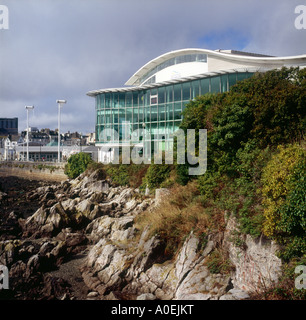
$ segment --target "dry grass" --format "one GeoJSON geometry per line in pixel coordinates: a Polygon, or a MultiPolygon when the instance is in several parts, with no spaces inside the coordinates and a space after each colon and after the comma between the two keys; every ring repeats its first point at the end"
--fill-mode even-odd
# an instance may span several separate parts
{"type": "Polygon", "coordinates": [[[136,223],[137,228],[141,230],[148,226],[150,226],[151,235],[157,234],[166,242],[166,254],[174,254],[180,247],[183,241],[193,229],[194,233],[202,234],[206,231],[210,224],[210,216],[207,214],[198,197],[199,194],[196,182],[192,182],[185,186],[181,186],[177,185],[171,188],[171,194],[165,198],[165,200],[151,212],[147,211],[142,214],[137,218],[136,223]]]}

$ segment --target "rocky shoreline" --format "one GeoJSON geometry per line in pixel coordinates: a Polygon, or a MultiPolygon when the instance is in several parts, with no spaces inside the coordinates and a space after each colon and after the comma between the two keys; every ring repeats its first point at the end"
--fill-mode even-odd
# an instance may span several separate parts
{"type": "Polygon", "coordinates": [[[187,235],[184,245],[174,257],[165,256],[165,244],[156,236],[150,236],[147,228],[140,232],[136,227],[134,221],[137,216],[145,210],[153,211],[158,202],[155,198],[141,197],[137,189],[113,186],[98,170],[90,173],[85,173],[73,180],[67,180],[60,183],[35,182],[11,177],[1,178],[0,200],[1,204],[0,219],[0,264],[7,266],[9,270],[10,290],[0,290],[1,298],[21,300],[33,299],[82,300],[191,300],[237,300],[250,298],[248,292],[263,279],[272,283],[277,280],[280,262],[274,254],[274,244],[261,240],[246,239],[249,247],[238,250],[229,240],[231,231],[236,228],[232,218],[228,220],[228,228],[223,235],[209,235],[204,244],[194,233],[187,235]],[[219,246],[226,247],[236,266],[235,270],[230,274],[211,273],[206,264],[207,257],[219,246]]]}

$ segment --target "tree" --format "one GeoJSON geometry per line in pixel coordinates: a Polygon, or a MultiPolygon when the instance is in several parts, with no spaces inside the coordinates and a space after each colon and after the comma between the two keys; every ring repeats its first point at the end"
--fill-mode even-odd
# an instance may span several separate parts
{"type": "Polygon", "coordinates": [[[68,162],[65,167],[65,174],[70,178],[74,179],[86,170],[89,164],[93,162],[89,154],[81,152],[81,153],[76,154],[71,156],[68,160],[68,162]]]}

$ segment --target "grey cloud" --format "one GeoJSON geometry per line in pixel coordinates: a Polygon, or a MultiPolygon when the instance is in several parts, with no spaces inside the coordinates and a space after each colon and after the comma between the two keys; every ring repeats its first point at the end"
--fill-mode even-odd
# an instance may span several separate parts
{"type": "Polygon", "coordinates": [[[232,0],[206,0],[86,0],[19,0],[2,0],[2,4],[7,5],[10,11],[10,30],[0,31],[0,116],[19,117],[20,130],[25,123],[24,104],[37,104],[34,117],[36,127],[57,127],[56,99],[63,98],[68,102],[63,110],[62,125],[65,130],[94,131],[94,99],[87,97],[85,92],[95,89],[122,86],[129,77],[144,64],[155,57],[168,51],[188,47],[205,47],[210,49],[227,48],[240,49],[277,55],[292,55],[306,52],[306,30],[295,30],[294,25],[294,8],[301,1],[289,0],[232,0]],[[213,34],[214,42],[206,41],[213,34]],[[240,38],[245,39],[242,44],[240,38]]]}

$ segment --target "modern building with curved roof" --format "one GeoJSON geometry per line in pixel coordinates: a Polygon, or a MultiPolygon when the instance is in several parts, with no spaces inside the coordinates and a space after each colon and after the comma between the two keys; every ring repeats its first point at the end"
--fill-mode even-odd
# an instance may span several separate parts
{"type": "MultiPolygon", "coordinates": [[[[263,72],[284,67],[306,67],[306,54],[297,56],[277,57],[231,50],[218,50],[214,51],[203,49],[191,48],[168,52],[148,62],[132,75],[125,83],[125,87],[94,90],[87,93],[88,96],[95,97],[96,103],[96,144],[99,148],[99,161],[108,162],[114,159],[115,151],[127,141],[129,146],[139,146],[145,148],[146,142],[162,150],[167,150],[167,145],[171,147],[172,136],[179,127],[182,120],[182,112],[189,101],[200,95],[211,93],[225,92],[237,82],[250,77],[256,72],[263,72]]],[[[152,151],[151,146],[148,150],[152,151]]]]}

